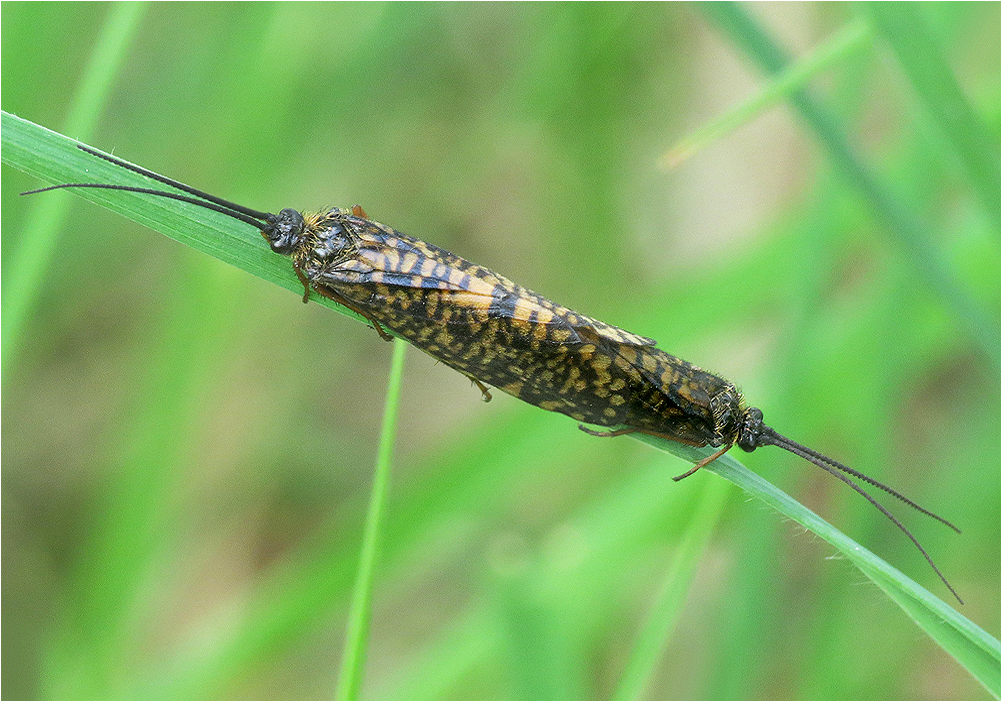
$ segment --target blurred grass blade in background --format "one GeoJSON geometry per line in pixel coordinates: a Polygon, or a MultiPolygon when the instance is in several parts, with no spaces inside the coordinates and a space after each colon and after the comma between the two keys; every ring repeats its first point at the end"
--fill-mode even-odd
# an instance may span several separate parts
{"type": "Polygon", "coordinates": [[[687,601],[695,570],[704,556],[710,539],[723,511],[730,489],[722,481],[710,480],[703,483],[698,503],[691,522],[668,570],[662,588],[639,635],[617,688],[614,698],[620,700],[644,699],[656,671],[662,660],[674,628],[687,601]]]}
{"type": "MultiPolygon", "coordinates": [[[[790,100],[815,134],[818,144],[826,150],[832,163],[858,190],[887,223],[889,232],[896,238],[903,251],[913,258],[918,277],[931,285],[951,308],[970,336],[980,345],[983,352],[998,366],[1002,365],[1002,347],[1000,343],[1000,325],[995,315],[982,308],[951,272],[943,256],[933,245],[934,238],[929,228],[855,153],[846,136],[846,132],[832,112],[815,97],[801,90],[790,94],[790,100]]],[[[789,61],[781,49],[742,5],[732,2],[703,3],[698,7],[713,21],[768,74],[777,74],[784,70],[789,61]]],[[[997,222],[997,212],[992,215],[997,222]]]]}
{"type": "MultiPolygon", "coordinates": [[[[31,203],[31,219],[27,228],[31,236],[18,238],[16,247],[10,254],[14,260],[3,277],[2,318],[2,367],[6,371],[16,359],[26,319],[31,312],[46,278],[59,230],[64,224],[69,211],[69,200],[61,196],[31,203]]],[[[122,1],[111,6],[101,34],[95,44],[76,93],[68,103],[69,112],[63,125],[63,131],[85,141],[93,133],[127,52],[140,24],[146,4],[122,1]]]]}
{"type": "Polygon", "coordinates": [[[923,9],[919,4],[895,2],[865,2],[866,15],[892,50],[910,82],[921,105],[952,149],[955,157],[965,171],[969,182],[982,201],[984,212],[992,218],[997,229],[1002,211],[1002,184],[1000,180],[999,144],[998,131],[992,137],[963,93],[926,21],[923,9]]]}
{"type": "Polygon", "coordinates": [[[849,53],[867,45],[872,35],[869,25],[861,20],[856,20],[841,28],[838,33],[812,52],[799,58],[781,71],[757,93],[745,102],[699,128],[681,140],[660,158],[658,164],[664,170],[675,168],[704,148],[758,117],[765,111],[790,98],[791,94],[804,88],[809,81],[844,58],[849,53]]]}

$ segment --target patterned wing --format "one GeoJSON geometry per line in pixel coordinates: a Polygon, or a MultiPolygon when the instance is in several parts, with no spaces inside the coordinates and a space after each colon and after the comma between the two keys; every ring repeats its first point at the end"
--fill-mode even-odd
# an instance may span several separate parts
{"type": "Polygon", "coordinates": [[[329,285],[347,298],[366,309],[393,329],[420,331],[428,327],[452,328],[454,334],[462,334],[468,327],[469,335],[477,335],[493,320],[508,320],[497,328],[510,344],[529,343],[585,344],[596,338],[638,346],[654,346],[654,341],[570,310],[488,269],[470,262],[445,250],[368,220],[356,220],[365,224],[356,229],[358,240],[355,255],[325,269],[315,282],[329,285]],[[340,288],[347,285],[367,286],[367,290],[353,289],[349,295],[340,288]]]}
{"type": "Polygon", "coordinates": [[[441,361],[467,375],[545,409],[561,412],[581,421],[609,426],[622,422],[627,417],[630,385],[636,385],[636,372],[631,366],[615,366],[613,348],[654,348],[654,341],[577,313],[527,289],[490,270],[471,263],[447,251],[366,220],[356,232],[358,240],[351,255],[324,267],[311,278],[313,285],[338,294],[377,321],[441,361]]]}

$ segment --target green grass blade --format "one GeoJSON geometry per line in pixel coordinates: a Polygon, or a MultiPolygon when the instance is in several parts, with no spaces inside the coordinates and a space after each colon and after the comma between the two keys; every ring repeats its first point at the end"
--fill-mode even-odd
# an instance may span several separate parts
{"type": "MultiPolygon", "coordinates": [[[[731,454],[726,454],[704,468],[735,484],[829,543],[842,553],[880,588],[940,646],[955,659],[996,698],[1002,689],[1000,674],[1002,667],[1002,653],[999,641],[907,576],[841,532],[803,505],[739,463],[731,454]]],[[[710,453],[708,449],[697,449],[654,437],[636,436],[640,440],[693,462],[710,453]]]]}
{"type": "MultiPolygon", "coordinates": [[[[58,234],[68,214],[67,198],[57,197],[37,202],[29,218],[30,237],[21,237],[13,251],[14,262],[9,268],[3,284],[1,327],[2,350],[0,363],[5,371],[16,356],[25,322],[43,286],[58,234]]],[[[85,139],[91,135],[97,123],[127,50],[135,34],[146,4],[126,3],[109,5],[109,13],[83,73],[81,83],[70,103],[69,112],[63,130],[85,139]]]]}
{"type": "Polygon", "coordinates": [[[864,21],[855,21],[845,26],[826,42],[814,51],[788,66],[757,93],[743,103],[698,129],[680,141],[661,157],[658,164],[662,169],[667,170],[675,167],[715,141],[758,117],[761,113],[789,98],[792,93],[801,89],[814,77],[842,59],[849,53],[867,44],[871,34],[869,26],[864,21]]]}
{"type": "MultiPolygon", "coordinates": [[[[301,295],[303,289],[288,260],[273,253],[262,239],[259,231],[220,213],[178,201],[129,192],[93,189],[75,189],[73,193],[200,251],[301,295]]],[[[1,113],[2,162],[39,178],[47,184],[74,182],[95,182],[150,187],[150,180],[97,158],[79,149],[76,141],[6,112],[1,113]]],[[[362,317],[326,299],[314,296],[313,300],[343,314],[364,321],[362,317]]],[[[42,193],[31,197],[53,197],[59,193],[42,193]]]]}
{"type": "MultiPolygon", "coordinates": [[[[1000,348],[1000,329],[995,313],[989,312],[977,303],[951,272],[942,255],[931,243],[935,239],[928,225],[913,214],[911,207],[895,195],[891,187],[880,179],[855,153],[844,129],[832,113],[817,99],[802,90],[790,94],[790,100],[813,133],[817,142],[826,152],[829,160],[845,180],[855,188],[886,223],[888,232],[897,242],[902,251],[911,257],[916,270],[952,309],[954,314],[985,355],[997,367],[1002,364],[1000,348]]],[[[699,9],[724,30],[731,40],[768,74],[779,74],[789,62],[785,54],[741,5],[729,2],[699,4],[699,9]]]]}
{"type": "Polygon", "coordinates": [[[987,214],[993,217],[997,227],[1002,206],[1000,183],[1000,164],[997,158],[999,144],[997,135],[992,138],[964,95],[938,43],[930,32],[921,7],[910,3],[888,2],[868,2],[864,6],[882,38],[887,42],[910,81],[921,104],[947,142],[965,171],[987,214]]]}
{"type": "Polygon", "coordinates": [[[725,483],[717,481],[707,481],[703,487],[701,496],[691,523],[679,545],[652,613],[639,637],[613,699],[625,700],[642,698],[647,685],[661,661],[666,647],[687,597],[689,587],[725,505],[729,490],[725,483]]]}
{"type": "Polygon", "coordinates": [[[352,597],[340,674],[337,687],[337,699],[346,700],[358,699],[364,668],[368,639],[374,574],[379,552],[379,536],[382,526],[384,507],[387,500],[394,442],[395,440],[406,345],[398,340],[394,345],[392,363],[389,375],[385,406],[372,490],[366,521],[358,569],[352,597]]]}

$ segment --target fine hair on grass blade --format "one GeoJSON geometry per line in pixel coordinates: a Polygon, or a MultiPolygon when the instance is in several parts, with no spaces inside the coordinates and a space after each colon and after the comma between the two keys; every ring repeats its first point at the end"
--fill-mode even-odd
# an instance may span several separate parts
{"type": "MultiPolygon", "coordinates": [[[[761,500],[781,514],[797,523],[835,547],[879,587],[934,640],[960,663],[983,685],[997,697],[1002,686],[1002,649],[998,640],[910,578],[844,534],[805,506],[745,467],[730,454],[726,454],[705,467],[703,471],[709,471],[739,486],[748,494],[761,500]]],[[[699,449],[644,435],[633,434],[635,438],[694,463],[712,452],[708,449],[699,449]]]]}

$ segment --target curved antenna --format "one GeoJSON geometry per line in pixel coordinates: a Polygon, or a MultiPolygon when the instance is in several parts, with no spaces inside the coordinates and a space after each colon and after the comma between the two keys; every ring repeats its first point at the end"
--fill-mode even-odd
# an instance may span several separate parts
{"type": "Polygon", "coordinates": [[[241,206],[161,175],[113,156],[102,153],[79,143],[77,147],[85,152],[126,169],[137,173],[200,198],[257,219],[266,219],[275,216],[269,213],[258,211],[241,206]]]}
{"type": "Polygon", "coordinates": [[[813,463],[849,486],[873,505],[911,540],[943,583],[962,605],[963,601],[916,538],[895,516],[859,485],[848,476],[850,475],[868,483],[892,495],[920,512],[937,520],[959,533],[960,529],[942,517],[920,506],[897,491],[833,459],[789,439],[767,426],[762,426],[757,445],[772,445],[780,447],[813,463]]]}
{"type": "MultiPolygon", "coordinates": [[[[27,195],[65,188],[87,188],[115,190],[140,193],[158,196],[176,200],[200,206],[204,208],[216,211],[250,224],[259,229],[263,228],[264,224],[256,218],[214,203],[174,193],[147,188],[121,185],[92,183],[68,183],[45,187],[20,193],[20,195],[27,195]]],[[[266,221],[270,222],[275,216],[267,213],[266,221]]]]}
{"type": "Polygon", "coordinates": [[[836,469],[861,480],[888,493],[918,511],[942,523],[958,533],[963,533],[960,529],[944,518],[922,507],[894,489],[827,456],[823,455],[780,434],[770,427],[763,427],[763,432],[760,438],[760,445],[774,445],[796,454],[820,467],[825,467],[822,463],[826,464],[836,469]]]}
{"type": "Polygon", "coordinates": [[[26,195],[66,188],[89,188],[115,190],[153,195],[189,203],[224,214],[262,229],[262,222],[273,223],[276,219],[276,215],[247,208],[223,199],[117,158],[97,151],[78,143],[79,149],[113,164],[187,193],[194,197],[143,187],[94,183],[72,183],[55,185],[24,192],[20,195],[26,195]]]}

